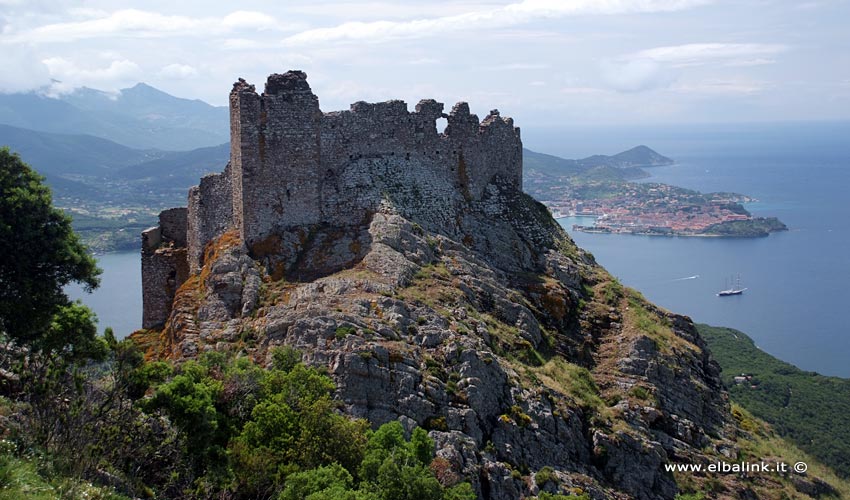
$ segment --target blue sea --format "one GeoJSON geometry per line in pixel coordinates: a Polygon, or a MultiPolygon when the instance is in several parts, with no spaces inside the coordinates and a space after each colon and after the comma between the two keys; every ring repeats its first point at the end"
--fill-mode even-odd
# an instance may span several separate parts
{"type": "Polygon", "coordinates": [[[141,272],[141,251],[102,254],[97,256],[99,267],[103,270],[100,286],[91,293],[86,293],[81,287],[74,285],[66,286],[66,291],[72,299],[82,301],[96,313],[100,332],[107,327],[112,327],[117,338],[123,338],[141,327],[142,315],[141,272]]]}
{"type": "Polygon", "coordinates": [[[587,221],[561,220],[579,246],[591,251],[598,261],[625,284],[637,289],[654,302],[670,310],[690,316],[694,321],[739,329],[751,336],[760,348],[803,369],[831,375],[850,377],[850,188],[850,125],[842,123],[753,125],[652,128],[630,131],[624,127],[608,134],[608,148],[594,131],[571,131],[562,142],[555,138],[559,131],[550,129],[544,143],[536,144],[524,130],[525,144],[532,149],[549,146],[549,153],[569,157],[586,156],[589,147],[609,154],[641,143],[677,160],[674,166],[651,168],[649,182],[662,182],[703,191],[732,191],[755,196],[759,201],[746,207],[756,215],[778,216],[791,230],[756,239],[731,239],[592,234],[570,231],[573,224],[587,221]],[[732,276],[739,274],[747,290],[742,296],[716,297],[716,292],[727,287],[732,276]]]}
{"type": "MultiPolygon", "coordinates": [[[[694,321],[736,328],[749,334],[760,348],[803,369],[850,378],[850,197],[850,123],[794,123],[782,124],[710,125],[699,126],[523,128],[523,141],[529,149],[574,159],[595,154],[613,154],[642,143],[677,161],[673,166],[652,168],[650,180],[705,191],[737,191],[760,199],[747,208],[757,215],[778,216],[791,230],[756,239],[729,239],[590,234],[570,231],[574,239],[625,284],[643,292],[650,300],[670,310],[690,316],[694,321]],[[739,274],[747,291],[741,296],[718,298],[715,293],[728,285],[729,276],[739,274]]],[[[69,292],[89,304],[99,316],[101,327],[112,326],[120,337],[141,326],[140,261],[138,252],[103,255],[98,259],[104,271],[102,287],[90,296],[73,287],[69,292]]],[[[565,219],[560,221],[569,230],[576,221],[565,219]]]]}

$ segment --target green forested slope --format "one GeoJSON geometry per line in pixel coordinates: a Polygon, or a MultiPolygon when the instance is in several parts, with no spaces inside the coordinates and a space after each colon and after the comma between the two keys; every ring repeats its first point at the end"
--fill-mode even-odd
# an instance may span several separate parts
{"type": "Polygon", "coordinates": [[[699,331],[708,343],[713,354],[723,368],[723,380],[729,389],[732,400],[745,408],[754,415],[770,423],[779,434],[789,439],[802,449],[834,468],[836,472],[845,477],[850,476],[850,380],[803,371],[760,350],[750,338],[740,331],[727,328],[698,325],[699,331]],[[751,380],[736,384],[733,377],[743,375],[751,376],[751,380]]]}

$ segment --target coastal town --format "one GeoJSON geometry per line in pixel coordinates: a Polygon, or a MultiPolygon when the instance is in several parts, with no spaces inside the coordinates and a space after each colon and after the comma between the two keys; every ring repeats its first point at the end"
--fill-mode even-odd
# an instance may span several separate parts
{"type": "Polygon", "coordinates": [[[753,198],[742,194],[726,192],[704,193],[666,184],[634,181],[649,176],[648,172],[633,164],[626,170],[606,163],[600,166],[577,169],[566,175],[558,175],[551,170],[533,169],[526,173],[525,189],[548,207],[556,218],[580,216],[595,217],[593,225],[574,224],[572,230],[587,232],[675,236],[756,237],[787,229],[783,223],[774,217],[754,217],[742,204],[758,201],[753,198]]]}
{"type": "Polygon", "coordinates": [[[744,209],[741,203],[754,201],[748,197],[732,193],[716,193],[702,194],[663,184],[618,183],[607,187],[605,197],[587,198],[581,195],[583,190],[568,189],[570,194],[563,198],[545,202],[556,216],[592,216],[597,218],[592,226],[574,225],[573,230],[592,232],[685,235],[710,235],[714,226],[726,223],[752,221],[754,217],[744,209]]]}

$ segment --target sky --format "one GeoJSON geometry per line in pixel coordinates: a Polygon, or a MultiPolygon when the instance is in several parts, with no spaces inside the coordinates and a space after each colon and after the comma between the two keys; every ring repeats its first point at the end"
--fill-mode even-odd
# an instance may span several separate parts
{"type": "Polygon", "coordinates": [[[232,83],[241,76],[261,89],[268,74],[293,69],[304,70],[324,112],[347,108],[351,102],[405,99],[411,109],[421,98],[435,98],[450,107],[455,101],[466,101],[480,117],[495,107],[525,126],[755,122],[850,119],[850,0],[630,0],[386,1],[240,1],[0,0],[0,93],[33,91],[57,96],[83,86],[114,92],[142,81],[174,95],[225,106],[232,83]]]}

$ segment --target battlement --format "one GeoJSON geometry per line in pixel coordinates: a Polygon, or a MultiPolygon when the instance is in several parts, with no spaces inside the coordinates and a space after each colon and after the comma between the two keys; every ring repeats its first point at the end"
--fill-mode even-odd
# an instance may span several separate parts
{"type": "MultiPolygon", "coordinates": [[[[262,94],[257,93],[256,87],[239,78],[230,93],[231,158],[223,173],[206,176],[190,191],[184,226],[187,267],[194,273],[201,267],[204,245],[229,229],[235,229],[256,259],[269,252],[269,241],[275,240],[275,253],[286,253],[279,240],[295,230],[319,226],[350,226],[362,223],[368,214],[391,209],[436,228],[453,223],[462,205],[481,201],[491,183],[521,191],[522,167],[522,147],[519,128],[494,109],[481,121],[464,102],[456,103],[446,115],[443,104],[431,99],[420,100],[410,112],[405,101],[393,100],[378,103],[354,102],[348,110],[323,113],[303,71],[269,75],[262,94]],[[437,129],[437,119],[445,118],[448,124],[441,134],[437,129]]],[[[152,325],[158,322],[155,313],[145,324],[152,325]]],[[[150,274],[143,268],[144,279],[150,274]]]]}

